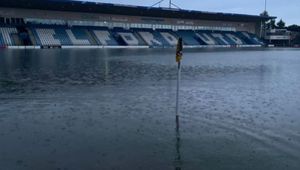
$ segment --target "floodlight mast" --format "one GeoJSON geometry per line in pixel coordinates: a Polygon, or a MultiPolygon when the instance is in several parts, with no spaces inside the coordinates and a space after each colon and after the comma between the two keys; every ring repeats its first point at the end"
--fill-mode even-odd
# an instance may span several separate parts
{"type": "Polygon", "coordinates": [[[265,0],[265,11],[267,11],[267,0],[265,0]]]}
{"type": "MultiPolygon", "coordinates": [[[[168,7],[169,8],[171,9],[173,7],[180,9],[182,9],[171,1],[173,0],[169,0],[168,7]]],[[[150,6],[153,7],[154,7],[158,5],[160,7],[161,7],[161,3],[165,1],[166,0],[161,0],[157,2],[150,6]]]]}

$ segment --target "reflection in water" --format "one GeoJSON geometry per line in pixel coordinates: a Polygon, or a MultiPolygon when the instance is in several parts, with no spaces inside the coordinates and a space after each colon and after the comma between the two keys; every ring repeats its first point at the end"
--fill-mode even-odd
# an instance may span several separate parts
{"type": "Polygon", "coordinates": [[[104,81],[110,83],[108,82],[109,80],[109,75],[110,69],[109,64],[108,55],[105,55],[104,59],[105,67],[104,81]]]}
{"type": "Polygon", "coordinates": [[[180,124],[179,115],[176,115],[176,150],[175,165],[175,170],[181,170],[182,163],[181,152],[181,144],[180,129],[180,124]]]}

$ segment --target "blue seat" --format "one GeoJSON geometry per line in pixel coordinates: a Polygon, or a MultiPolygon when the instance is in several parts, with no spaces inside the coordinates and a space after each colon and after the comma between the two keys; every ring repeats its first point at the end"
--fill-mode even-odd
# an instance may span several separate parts
{"type": "Polygon", "coordinates": [[[206,31],[206,33],[210,35],[217,43],[217,45],[229,45],[227,44],[219,38],[212,35],[215,34],[219,34],[219,32],[213,31],[206,31]]]}
{"type": "Polygon", "coordinates": [[[0,30],[2,37],[2,43],[3,45],[7,45],[11,46],[12,45],[16,45],[16,43],[12,37],[11,35],[13,34],[17,34],[18,32],[16,28],[17,27],[9,26],[1,26],[0,28],[1,32],[0,30]]]}
{"type": "Polygon", "coordinates": [[[0,34],[0,45],[3,46],[5,45],[3,37],[1,33],[0,34]]]}
{"type": "Polygon", "coordinates": [[[159,34],[164,40],[167,44],[167,45],[171,47],[172,46],[176,46],[177,44],[178,36],[173,30],[169,29],[159,29],[157,30],[156,30],[159,34]],[[164,37],[163,34],[166,34],[164,37]]]}
{"type": "Polygon", "coordinates": [[[132,36],[138,41],[138,45],[146,45],[146,44],[142,39],[134,30],[121,28],[114,28],[112,31],[114,35],[114,37],[118,40],[119,44],[128,45],[132,45],[128,43],[128,39],[129,41],[132,37],[132,36]],[[131,34],[130,37],[128,35],[127,39],[124,37],[119,35],[122,33],[126,33],[131,34]]]}
{"type": "Polygon", "coordinates": [[[222,31],[224,32],[220,32],[223,36],[225,40],[230,44],[228,45],[239,45],[237,44],[226,35],[229,34],[233,34],[231,32],[227,31],[222,31]]]}
{"type": "Polygon", "coordinates": [[[115,38],[114,39],[114,35],[113,31],[110,30],[106,27],[89,27],[88,30],[95,39],[96,40],[98,45],[103,45],[97,37],[97,36],[94,31],[107,31],[109,34],[109,39],[111,40],[106,40],[107,45],[112,46],[118,46],[119,44],[115,38]]]}
{"type": "MultiPolygon", "coordinates": [[[[241,36],[236,33],[238,32],[229,31],[231,32],[225,32],[231,34],[235,36],[241,40],[243,45],[247,45],[247,42],[241,37],[239,37],[241,36]]],[[[236,45],[236,43],[233,44],[236,45]]]]}
{"type": "MultiPolygon", "coordinates": [[[[151,34],[152,34],[153,38],[157,41],[159,42],[152,41],[151,44],[147,44],[153,46],[161,46],[159,47],[169,46],[169,44],[162,36],[159,32],[152,29],[143,29],[137,28],[133,29],[135,33],[141,32],[147,32],[151,34]]],[[[146,37],[141,35],[139,35],[143,40],[143,41],[147,42],[147,41],[149,42],[150,41],[150,37],[146,37]]]]}
{"type": "Polygon", "coordinates": [[[236,36],[237,35],[248,44],[251,45],[263,45],[264,43],[255,35],[250,33],[242,32],[236,32],[236,36]]]}
{"type": "Polygon", "coordinates": [[[66,32],[66,28],[64,27],[58,27],[54,29],[55,33],[55,39],[58,39],[61,43],[63,45],[73,45],[69,37],[66,32]]]}
{"type": "Polygon", "coordinates": [[[86,32],[87,30],[86,28],[82,27],[74,27],[70,30],[72,30],[72,32],[77,40],[81,40],[89,42],[88,43],[84,43],[81,45],[86,45],[91,44],[91,40],[90,42],[89,37],[86,32]]]}
{"type": "Polygon", "coordinates": [[[196,36],[194,31],[190,30],[180,30],[176,32],[179,37],[182,37],[183,41],[185,45],[200,45],[200,43],[195,39],[195,35],[196,36]]]}
{"type": "Polygon", "coordinates": [[[33,35],[36,42],[36,45],[42,45],[41,41],[38,35],[37,34],[37,33],[34,26],[31,25],[29,28],[31,31],[33,35]]]}

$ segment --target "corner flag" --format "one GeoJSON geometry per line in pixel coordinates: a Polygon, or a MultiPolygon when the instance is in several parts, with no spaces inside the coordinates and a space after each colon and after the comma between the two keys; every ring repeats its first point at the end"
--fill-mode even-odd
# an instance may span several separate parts
{"type": "Polygon", "coordinates": [[[182,38],[179,38],[178,41],[176,52],[176,62],[179,63],[181,61],[182,57],[182,53],[183,47],[182,38]]]}

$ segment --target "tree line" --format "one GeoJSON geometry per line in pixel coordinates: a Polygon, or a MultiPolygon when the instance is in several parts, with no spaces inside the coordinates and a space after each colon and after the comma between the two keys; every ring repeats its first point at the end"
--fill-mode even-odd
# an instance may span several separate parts
{"type": "Polygon", "coordinates": [[[300,26],[295,24],[287,26],[286,27],[286,23],[281,19],[277,22],[277,24],[275,20],[272,20],[267,23],[267,29],[287,29],[287,30],[292,32],[294,36],[292,37],[294,37],[292,41],[292,44],[298,44],[299,46],[300,42],[300,26]]]}
{"type": "Polygon", "coordinates": [[[287,26],[286,27],[286,23],[281,19],[277,22],[277,24],[275,20],[272,20],[267,23],[267,28],[276,29],[286,29],[290,31],[296,32],[300,32],[300,26],[295,24],[287,26]]]}

